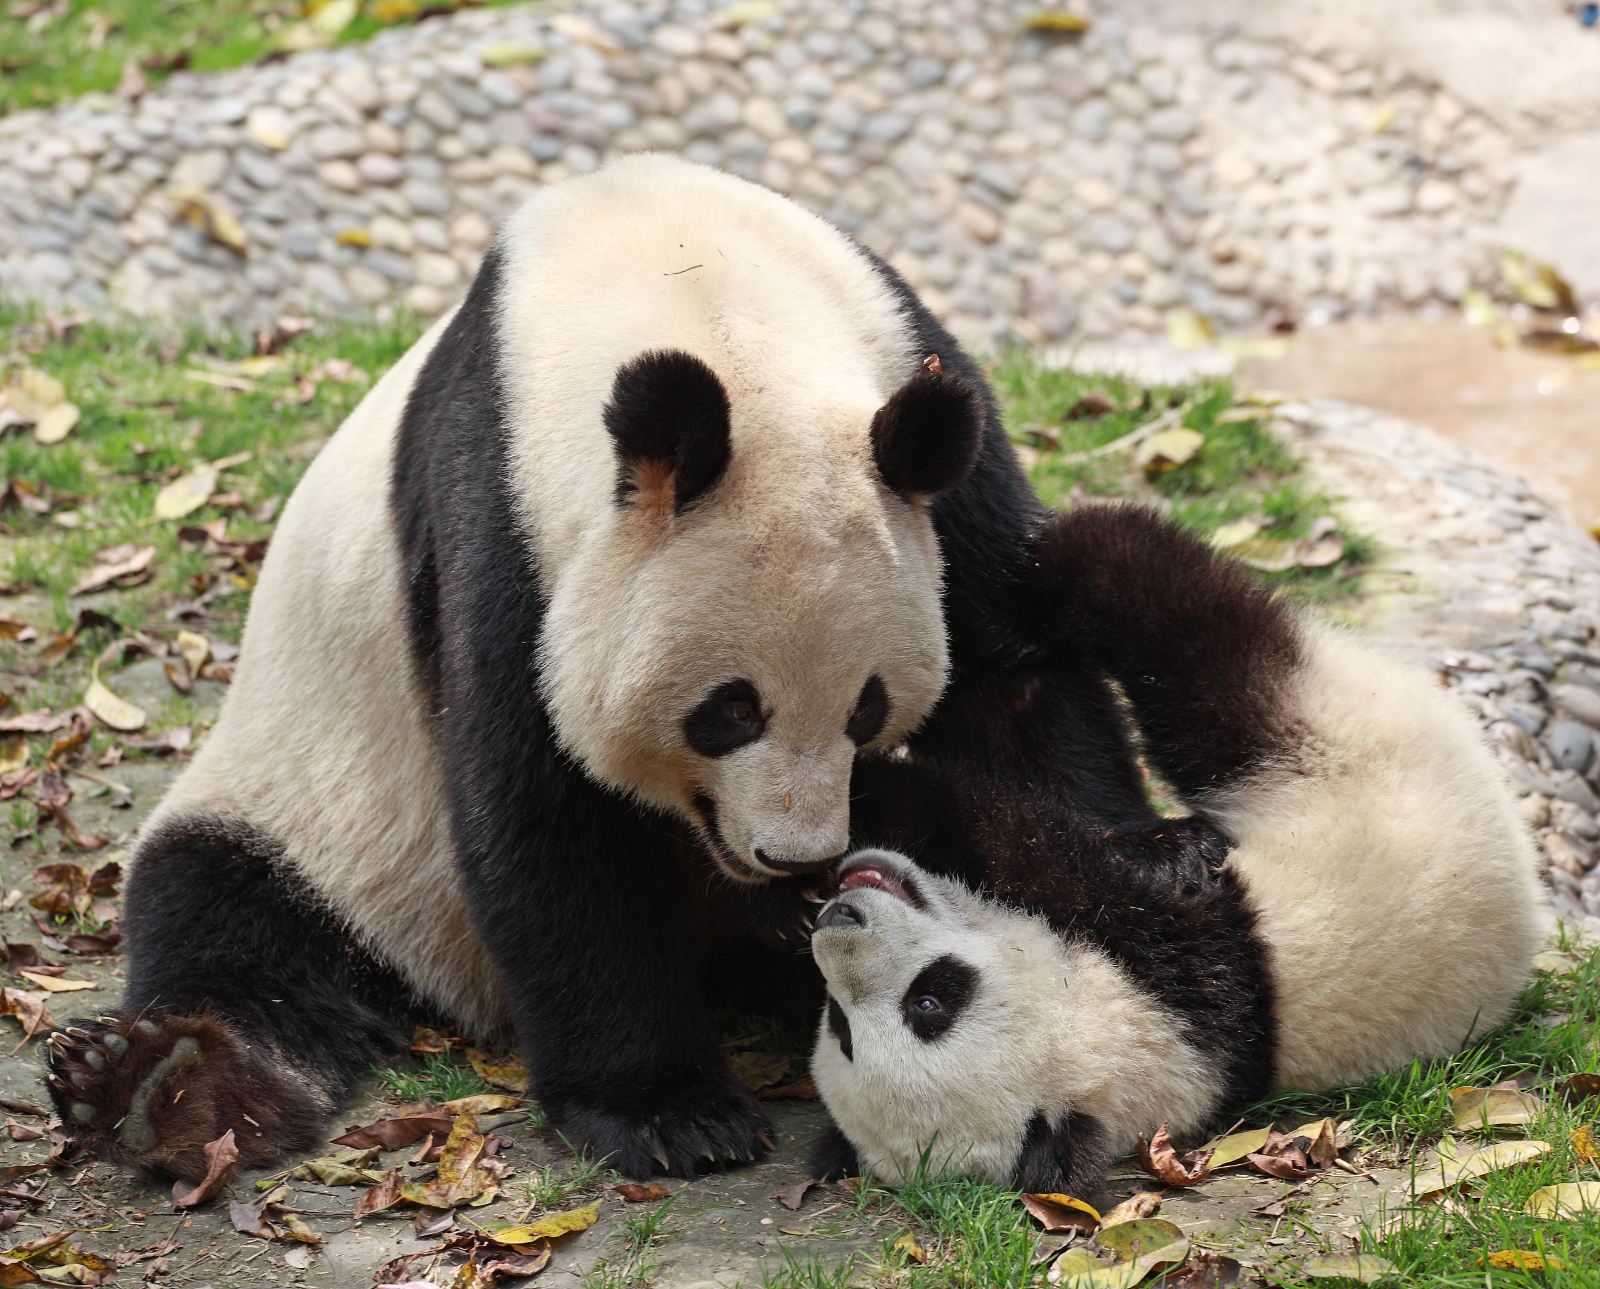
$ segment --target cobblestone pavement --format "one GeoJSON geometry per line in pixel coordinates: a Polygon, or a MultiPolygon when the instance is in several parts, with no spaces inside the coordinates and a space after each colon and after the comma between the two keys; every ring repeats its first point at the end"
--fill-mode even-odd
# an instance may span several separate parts
{"type": "Polygon", "coordinates": [[[1183,24],[1132,0],[1102,3],[1081,38],[1029,31],[1033,0],[805,0],[727,6],[694,0],[633,4],[599,1],[468,12],[382,33],[369,42],[219,74],[180,74],[132,104],[100,97],[0,119],[0,290],[95,307],[253,323],[281,310],[359,311],[398,304],[436,313],[462,290],[503,214],[533,187],[585,171],[614,154],[664,148],[759,180],[802,201],[889,256],[965,339],[1047,341],[1159,331],[1165,311],[1184,304],[1231,328],[1448,302],[1490,274],[1497,228],[1513,189],[1520,143],[1484,111],[1392,59],[1183,24]]]}

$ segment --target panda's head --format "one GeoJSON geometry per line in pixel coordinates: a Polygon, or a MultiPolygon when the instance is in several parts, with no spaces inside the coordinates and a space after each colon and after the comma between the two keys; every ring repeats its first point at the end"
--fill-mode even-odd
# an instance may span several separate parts
{"type": "Polygon", "coordinates": [[[960,481],[976,461],[986,419],[982,390],[927,363],[887,395],[863,396],[860,381],[774,380],[770,373],[723,372],[685,351],[652,351],[636,356],[617,369],[603,414],[617,469],[610,510],[590,523],[550,603],[541,660],[545,693],[564,743],[600,780],[691,822],[725,874],[752,883],[828,867],[848,848],[850,769],[859,750],[891,746],[919,724],[942,692],[948,668],[939,552],[929,512],[931,502],[960,481]]]}
{"type": "Polygon", "coordinates": [[[1029,1189],[1059,1189],[1067,1179],[1087,1179],[1103,1165],[1097,1126],[1075,1103],[1076,1063],[1062,1048],[1063,959],[1061,942],[1042,921],[979,896],[958,882],[929,874],[898,854],[872,849],[848,857],[837,872],[837,893],[820,911],[812,941],[813,954],[827,982],[828,997],[812,1067],[821,1096],[865,1169],[895,1185],[916,1170],[974,1175],[1029,1189]]]}

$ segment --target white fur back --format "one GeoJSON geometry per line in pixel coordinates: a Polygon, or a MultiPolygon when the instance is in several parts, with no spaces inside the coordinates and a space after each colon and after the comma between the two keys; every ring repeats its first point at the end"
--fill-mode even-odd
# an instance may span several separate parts
{"type": "Polygon", "coordinates": [[[1354,1081],[1422,1055],[1450,1053],[1503,1019],[1529,977],[1529,962],[1548,926],[1533,846],[1496,765],[1470,717],[1423,675],[1333,632],[1306,632],[1307,660],[1286,714],[1300,729],[1305,745],[1288,763],[1207,804],[1239,844],[1231,859],[1260,914],[1260,928],[1271,946],[1279,1013],[1278,1062],[1280,1085],[1310,1089],[1354,1081]]]}

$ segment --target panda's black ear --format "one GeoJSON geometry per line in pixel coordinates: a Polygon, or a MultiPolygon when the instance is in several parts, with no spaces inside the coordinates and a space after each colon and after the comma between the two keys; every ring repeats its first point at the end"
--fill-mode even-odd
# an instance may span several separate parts
{"type": "Polygon", "coordinates": [[[729,459],[730,411],[726,390],[706,363],[686,352],[666,350],[643,353],[618,369],[603,419],[618,454],[617,502],[663,518],[682,512],[721,478],[729,459]]]}
{"type": "Polygon", "coordinates": [[[910,502],[928,501],[960,483],[978,459],[985,422],[985,397],[973,382],[942,371],[937,355],[928,356],[917,373],[900,388],[876,414],[870,427],[874,459],[879,476],[889,489],[910,502]]]}

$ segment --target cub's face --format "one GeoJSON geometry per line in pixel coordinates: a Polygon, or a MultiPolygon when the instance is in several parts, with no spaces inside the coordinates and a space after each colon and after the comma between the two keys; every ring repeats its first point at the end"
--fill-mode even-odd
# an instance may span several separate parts
{"type": "Polygon", "coordinates": [[[961,884],[925,873],[899,854],[866,850],[847,858],[837,875],[838,893],[820,912],[811,946],[830,993],[813,1060],[814,1078],[835,1122],[854,1147],[863,1168],[896,1185],[921,1165],[933,1173],[971,1173],[1010,1186],[1042,1127],[1051,1132],[1067,1113],[1056,1044],[1062,963],[1058,941],[1041,922],[978,897],[961,884]]]}
{"type": "Polygon", "coordinates": [[[975,459],[983,421],[981,396],[931,369],[915,376],[881,408],[811,390],[777,405],[766,386],[732,398],[711,368],[686,353],[645,354],[619,371],[606,419],[619,459],[615,511],[597,518],[551,591],[541,649],[541,679],[561,740],[598,779],[692,822],[726,875],[750,883],[827,868],[848,848],[850,769],[859,750],[892,745],[916,728],[942,692],[948,668],[940,556],[928,505],[934,496],[958,482],[975,459]]]}

